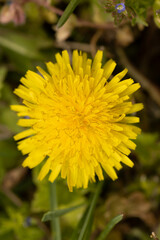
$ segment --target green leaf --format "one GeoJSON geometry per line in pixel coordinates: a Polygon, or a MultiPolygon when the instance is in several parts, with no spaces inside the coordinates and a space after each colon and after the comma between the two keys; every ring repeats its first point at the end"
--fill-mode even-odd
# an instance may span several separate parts
{"type": "Polygon", "coordinates": [[[37,174],[35,173],[39,172],[36,170],[39,170],[39,167],[35,168],[34,168],[32,172],[33,180],[34,184],[36,185],[36,189],[33,200],[31,204],[31,210],[36,213],[41,212],[47,212],[49,208],[49,194],[48,187],[49,189],[48,179],[44,179],[43,181],[39,182],[38,181],[35,177],[37,177],[37,174]]]}
{"type": "Polygon", "coordinates": [[[0,29],[2,33],[0,36],[0,45],[5,48],[17,53],[23,56],[33,59],[41,59],[43,58],[39,51],[38,51],[36,43],[36,39],[24,36],[18,32],[6,31],[4,29],[0,29]]]}
{"type": "Polygon", "coordinates": [[[78,240],[83,240],[83,238],[88,227],[90,221],[91,221],[94,210],[99,196],[102,188],[102,184],[104,183],[100,182],[97,187],[96,191],[93,196],[89,209],[87,213],[87,214],[86,218],[82,227],[82,229],[79,236],[78,240]]]}
{"type": "Polygon", "coordinates": [[[130,10],[128,11],[133,11],[136,15],[137,16],[133,18],[132,21],[133,24],[137,24],[135,23],[141,24],[145,26],[148,26],[147,21],[146,23],[147,17],[147,13],[148,9],[152,7],[154,2],[154,0],[137,0],[139,1],[131,0],[126,0],[125,2],[127,9],[128,7],[127,11],[130,10]]]}
{"type": "Polygon", "coordinates": [[[90,204],[88,204],[88,206],[84,212],[75,230],[72,235],[71,240],[76,240],[77,239],[81,229],[86,218],[89,208],[90,204]]]}
{"type": "Polygon", "coordinates": [[[85,204],[83,203],[72,207],[58,210],[52,211],[50,211],[44,214],[42,218],[42,222],[49,221],[53,219],[53,217],[58,217],[63,216],[63,215],[68,213],[72,211],[77,209],[78,208],[83,206],[85,204]]]}
{"type": "Polygon", "coordinates": [[[120,222],[123,218],[123,214],[119,215],[112,219],[107,225],[100,235],[97,240],[106,240],[106,238],[110,232],[114,227],[114,226],[120,222]]]}
{"type": "Polygon", "coordinates": [[[5,66],[1,66],[0,69],[0,98],[1,96],[1,91],[3,86],[3,82],[6,76],[7,72],[7,68],[5,66]]]}
{"type": "Polygon", "coordinates": [[[63,14],[60,18],[57,24],[57,28],[58,28],[62,27],[72,13],[76,7],[80,2],[82,0],[71,0],[67,7],[66,8],[63,14]]]}
{"type": "Polygon", "coordinates": [[[89,237],[86,230],[91,229],[91,224],[93,217],[93,213],[99,196],[101,191],[103,182],[99,182],[96,187],[96,191],[91,197],[91,201],[90,201],[88,206],[81,219],[71,238],[71,240],[83,240],[86,238],[86,234],[89,240],[89,237]]]}
{"type": "Polygon", "coordinates": [[[18,120],[17,114],[15,112],[11,111],[10,106],[12,104],[17,104],[18,102],[16,96],[15,97],[10,86],[9,85],[9,84],[4,83],[3,86],[1,93],[1,97],[5,103],[0,105],[0,124],[4,125],[4,127],[2,130],[3,133],[2,134],[6,135],[5,139],[6,139],[7,135],[10,137],[11,132],[16,133],[22,130],[23,129],[16,124],[18,120]],[[6,134],[5,133],[6,131],[6,134]],[[9,136],[8,134],[9,133],[9,136]]]}
{"type": "Polygon", "coordinates": [[[160,0],[155,0],[153,7],[154,15],[154,20],[158,28],[160,28],[160,0]]]}
{"type": "Polygon", "coordinates": [[[84,240],[86,240],[90,239],[91,232],[92,230],[93,220],[94,218],[92,213],[91,219],[89,223],[84,236],[84,240]]]}
{"type": "Polygon", "coordinates": [[[39,227],[38,228],[37,221],[29,216],[28,217],[29,208],[28,210],[28,205],[22,205],[22,207],[20,208],[13,208],[12,206],[8,206],[7,204],[6,213],[7,211],[7,216],[3,215],[1,215],[0,220],[0,227],[1,225],[0,232],[0,239],[14,239],[21,240],[19,239],[28,240],[35,240],[44,239],[44,234],[43,230],[39,227]],[[7,238],[8,234],[10,237],[7,238]]]}
{"type": "Polygon", "coordinates": [[[137,146],[135,151],[137,154],[141,164],[142,164],[143,169],[144,171],[144,167],[147,168],[152,169],[154,170],[156,166],[160,165],[159,164],[160,154],[160,142],[158,141],[159,137],[159,134],[157,133],[142,133],[135,141],[137,146]]]}

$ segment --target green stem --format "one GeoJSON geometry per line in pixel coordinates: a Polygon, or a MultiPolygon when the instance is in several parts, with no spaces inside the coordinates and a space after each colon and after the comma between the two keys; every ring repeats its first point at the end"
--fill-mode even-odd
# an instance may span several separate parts
{"type": "MultiPolygon", "coordinates": [[[[60,218],[56,217],[57,218],[53,217],[51,223],[52,232],[52,236],[54,240],[61,240],[61,236],[60,225],[59,219],[60,218]]],[[[57,209],[57,200],[56,187],[56,183],[54,182],[52,183],[50,183],[50,205],[51,211],[53,211],[57,209]]]]}

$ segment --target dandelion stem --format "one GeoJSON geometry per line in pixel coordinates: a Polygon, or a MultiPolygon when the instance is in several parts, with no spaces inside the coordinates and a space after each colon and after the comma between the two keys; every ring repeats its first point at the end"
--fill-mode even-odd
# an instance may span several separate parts
{"type": "MultiPolygon", "coordinates": [[[[57,218],[53,217],[51,223],[52,232],[52,236],[54,240],[61,240],[61,235],[60,224],[59,219],[60,218],[56,217],[57,218]]],[[[57,209],[57,199],[56,186],[56,182],[52,182],[54,183],[50,183],[50,205],[51,211],[55,211],[53,210],[57,209]]]]}

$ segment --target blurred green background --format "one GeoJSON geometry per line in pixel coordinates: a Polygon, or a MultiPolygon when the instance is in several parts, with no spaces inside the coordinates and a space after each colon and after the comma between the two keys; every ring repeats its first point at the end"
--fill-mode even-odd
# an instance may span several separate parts
{"type": "MultiPolygon", "coordinates": [[[[11,104],[17,104],[21,102],[13,93],[13,89],[19,85],[19,81],[28,69],[36,71],[36,65],[45,68],[45,62],[54,60],[54,54],[66,48],[71,53],[73,49],[86,51],[90,57],[94,56],[97,49],[104,50],[104,62],[112,57],[117,63],[116,73],[125,67],[129,69],[128,76],[141,84],[142,88],[134,95],[134,102],[143,102],[145,108],[138,114],[141,119],[140,125],[142,133],[136,141],[137,147],[130,157],[136,165],[131,169],[125,167],[120,171],[118,180],[114,182],[107,178],[95,210],[91,238],[95,240],[111,218],[123,213],[125,217],[108,236],[107,240],[149,240],[151,232],[155,232],[160,239],[160,131],[160,11],[160,0],[146,0],[107,1],[89,0],[82,0],[68,20],[60,29],[56,25],[60,16],[70,1],[66,0],[35,0],[31,1],[21,0],[6,1],[0,0],[0,7],[0,239],[11,240],[51,240],[51,232],[49,223],[42,223],[41,219],[44,213],[50,209],[49,202],[48,180],[40,182],[37,180],[38,168],[31,171],[20,166],[24,158],[17,149],[12,136],[22,130],[16,125],[17,115],[9,109],[11,104]],[[120,2],[125,2],[126,6],[125,12],[118,14],[114,6],[120,2]]],[[[58,179],[57,183],[59,208],[65,208],[88,200],[97,185],[91,184],[87,190],[76,190],[72,193],[69,192],[65,181],[58,179]]],[[[63,239],[68,240],[81,217],[85,207],[82,207],[60,218],[63,239]]]]}

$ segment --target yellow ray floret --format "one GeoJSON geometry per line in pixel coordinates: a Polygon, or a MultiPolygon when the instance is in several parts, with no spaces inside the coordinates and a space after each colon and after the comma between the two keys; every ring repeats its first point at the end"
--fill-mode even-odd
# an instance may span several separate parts
{"type": "Polygon", "coordinates": [[[102,170],[104,170],[112,180],[118,179],[115,169],[119,171],[122,167],[122,162],[132,168],[133,163],[127,156],[131,153],[130,149],[135,149],[135,145],[132,141],[140,133],[140,129],[132,124],[139,122],[139,117],[127,115],[141,110],[143,107],[142,103],[133,104],[131,100],[131,94],[139,89],[140,85],[131,79],[121,80],[127,72],[127,68],[113,77],[111,77],[117,63],[110,59],[103,67],[102,64],[103,51],[98,51],[93,61],[87,58],[87,53],[79,53],[76,49],[72,57],[72,64],[67,51],[63,51],[61,55],[56,53],[56,64],[50,62],[46,64],[48,69],[49,74],[39,67],[37,67],[39,74],[31,71],[27,72],[25,77],[21,78],[21,85],[15,90],[15,94],[23,99],[23,104],[10,106],[15,111],[20,118],[18,125],[29,128],[13,137],[18,141],[18,149],[28,156],[23,163],[23,167],[34,168],[42,162],[42,168],[39,174],[40,181],[49,173],[49,181],[53,182],[60,174],[62,178],[67,178],[67,182],[70,192],[74,187],[81,188],[79,187],[87,188],[89,181],[95,181],[96,175],[100,181],[104,179],[102,170]]]}

